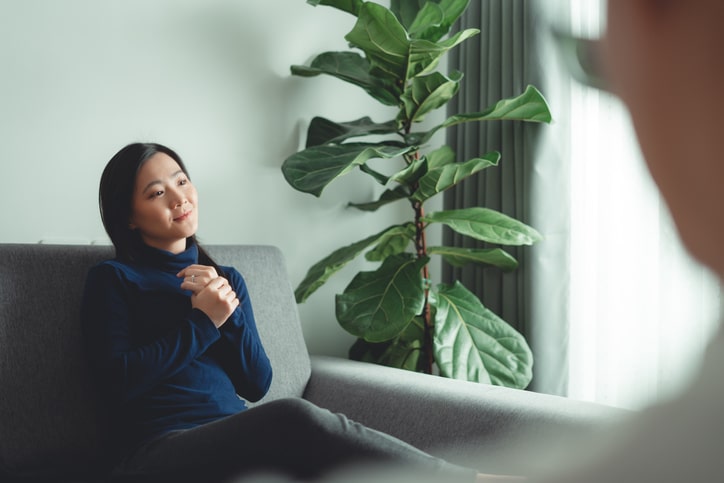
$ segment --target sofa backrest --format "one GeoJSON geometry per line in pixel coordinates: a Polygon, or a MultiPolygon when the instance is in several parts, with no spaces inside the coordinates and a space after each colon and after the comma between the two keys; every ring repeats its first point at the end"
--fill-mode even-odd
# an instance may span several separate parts
{"type": "MultiPolygon", "coordinates": [[[[106,415],[92,383],[84,354],[79,309],[86,273],[93,264],[113,256],[113,248],[106,246],[72,246],[29,244],[0,244],[0,480],[9,475],[76,475],[91,474],[103,464],[106,432],[106,415]]],[[[296,305],[282,254],[276,247],[246,245],[242,246],[210,246],[204,247],[219,264],[236,266],[247,282],[260,334],[273,366],[274,378],[269,394],[260,402],[287,396],[301,396],[309,378],[310,364],[301,329],[296,305]]]]}

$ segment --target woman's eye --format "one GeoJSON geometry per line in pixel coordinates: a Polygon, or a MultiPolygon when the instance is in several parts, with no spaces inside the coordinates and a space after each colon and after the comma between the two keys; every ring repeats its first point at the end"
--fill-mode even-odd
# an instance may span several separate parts
{"type": "Polygon", "coordinates": [[[163,195],[164,192],[160,190],[152,193],[151,194],[149,197],[152,199],[160,196],[163,195]]]}
{"type": "Polygon", "coordinates": [[[183,178],[179,180],[179,185],[181,185],[182,186],[187,184],[188,182],[188,180],[184,178],[183,178]]]}

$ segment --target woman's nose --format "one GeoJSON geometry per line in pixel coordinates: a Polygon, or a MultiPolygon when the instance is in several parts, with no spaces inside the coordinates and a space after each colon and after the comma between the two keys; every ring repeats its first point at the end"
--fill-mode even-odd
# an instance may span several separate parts
{"type": "Polygon", "coordinates": [[[188,201],[185,196],[184,193],[179,190],[173,190],[171,194],[172,196],[169,198],[173,201],[172,202],[173,207],[178,207],[188,202],[188,201]]]}

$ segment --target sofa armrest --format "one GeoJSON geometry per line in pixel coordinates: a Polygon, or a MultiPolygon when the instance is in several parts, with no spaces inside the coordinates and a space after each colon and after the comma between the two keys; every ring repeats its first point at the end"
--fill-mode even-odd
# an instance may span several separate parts
{"type": "Polygon", "coordinates": [[[450,379],[332,357],[312,356],[312,376],[303,396],[321,407],[344,414],[351,419],[385,432],[427,451],[459,454],[474,448],[476,453],[499,447],[504,442],[544,438],[553,431],[559,433],[592,430],[627,412],[600,405],[526,391],[450,379]]]}

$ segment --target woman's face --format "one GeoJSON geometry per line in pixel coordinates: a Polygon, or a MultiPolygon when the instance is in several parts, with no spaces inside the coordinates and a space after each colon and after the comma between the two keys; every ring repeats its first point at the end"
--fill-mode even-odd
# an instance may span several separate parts
{"type": "Polygon", "coordinates": [[[147,160],[137,174],[132,201],[132,211],[129,223],[130,228],[139,231],[142,239],[147,245],[174,253],[180,253],[186,249],[186,239],[195,234],[198,227],[198,203],[196,189],[176,161],[164,153],[157,153],[147,160]]]}

